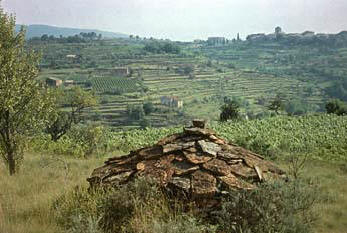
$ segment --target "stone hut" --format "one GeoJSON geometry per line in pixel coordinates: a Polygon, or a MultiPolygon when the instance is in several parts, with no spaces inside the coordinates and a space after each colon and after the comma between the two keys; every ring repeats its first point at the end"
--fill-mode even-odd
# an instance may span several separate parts
{"type": "Polygon", "coordinates": [[[207,41],[208,44],[211,45],[222,45],[226,44],[227,41],[225,37],[209,37],[207,41]]]}
{"type": "Polygon", "coordinates": [[[95,169],[87,180],[90,184],[91,188],[104,187],[115,187],[131,181],[138,177],[150,177],[160,185],[163,189],[177,197],[187,198],[197,203],[198,206],[210,208],[219,205],[222,196],[226,194],[231,190],[248,190],[255,189],[259,183],[275,179],[286,179],[285,173],[273,163],[265,160],[262,156],[228,142],[217,136],[214,131],[205,127],[206,122],[202,120],[193,120],[193,126],[184,128],[182,133],[173,134],[160,140],[157,144],[136,150],[125,156],[111,158],[106,161],[104,165],[95,169]]]}
{"type": "Polygon", "coordinates": [[[179,108],[183,107],[183,100],[178,100],[180,99],[176,96],[162,96],[161,99],[161,104],[164,105],[172,107],[179,108]]]}
{"type": "Polygon", "coordinates": [[[49,87],[58,87],[62,85],[63,83],[64,82],[60,79],[55,78],[51,77],[50,77],[46,79],[46,85],[49,87]]]}
{"type": "Polygon", "coordinates": [[[315,32],[311,31],[306,31],[301,34],[301,35],[305,37],[313,37],[315,34],[315,32]]]}
{"type": "Polygon", "coordinates": [[[130,69],[127,67],[116,67],[112,69],[111,72],[113,75],[121,77],[126,77],[130,75],[130,69]]]}
{"type": "Polygon", "coordinates": [[[74,80],[65,80],[64,82],[64,86],[69,87],[74,85],[74,80]]]}

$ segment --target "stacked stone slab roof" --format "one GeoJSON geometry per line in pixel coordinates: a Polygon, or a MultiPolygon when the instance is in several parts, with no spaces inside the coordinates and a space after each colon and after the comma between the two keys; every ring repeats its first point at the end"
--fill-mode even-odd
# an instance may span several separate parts
{"type": "Polygon", "coordinates": [[[172,193],[184,193],[186,197],[193,200],[212,199],[218,197],[232,189],[236,190],[245,189],[254,189],[258,183],[271,179],[285,176],[284,172],[271,162],[265,160],[262,156],[228,142],[217,136],[213,130],[205,128],[205,122],[201,120],[195,120],[192,127],[185,127],[182,133],[178,133],[164,138],[154,145],[134,151],[125,156],[111,158],[106,161],[104,165],[94,170],[89,178],[87,179],[92,187],[115,186],[124,184],[136,178],[145,176],[154,179],[162,187],[172,193]]]}

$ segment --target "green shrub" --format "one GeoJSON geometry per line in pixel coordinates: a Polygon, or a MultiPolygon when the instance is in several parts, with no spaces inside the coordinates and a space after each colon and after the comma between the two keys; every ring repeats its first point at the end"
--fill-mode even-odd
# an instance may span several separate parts
{"type": "Polygon", "coordinates": [[[222,204],[222,210],[215,212],[219,226],[219,232],[232,233],[250,232],[265,233],[273,232],[288,233],[306,233],[311,231],[312,224],[316,218],[313,207],[319,200],[318,189],[299,180],[286,183],[282,182],[271,184],[263,184],[260,188],[250,191],[231,191],[222,204]]]}
{"type": "Polygon", "coordinates": [[[333,100],[329,100],[329,101],[325,106],[326,110],[328,114],[335,114],[340,116],[341,115],[347,115],[347,104],[342,101],[341,101],[337,99],[331,99],[333,100]]]}
{"type": "Polygon", "coordinates": [[[216,232],[216,227],[208,224],[204,224],[193,216],[183,212],[180,203],[173,201],[167,201],[166,197],[158,187],[155,182],[142,178],[121,187],[104,191],[90,190],[78,187],[57,199],[53,206],[54,211],[57,223],[69,232],[77,233],[81,232],[94,233],[162,233],[198,233],[203,232],[208,233],[212,233],[216,232]]]}
{"type": "Polygon", "coordinates": [[[250,150],[260,154],[266,156],[267,158],[274,159],[279,151],[279,150],[273,147],[272,144],[264,140],[262,137],[254,135],[249,135],[246,137],[242,137],[235,139],[235,143],[250,150]]]}
{"type": "Polygon", "coordinates": [[[55,142],[51,140],[48,134],[44,134],[38,135],[31,139],[30,145],[32,150],[36,152],[42,152],[63,155],[67,155],[77,157],[86,157],[92,154],[97,154],[104,153],[114,148],[110,145],[110,139],[112,138],[108,129],[102,126],[94,124],[89,124],[85,125],[74,125],[71,129],[67,134],[62,136],[59,140],[55,142]]]}
{"type": "Polygon", "coordinates": [[[154,182],[143,179],[140,179],[116,189],[111,189],[104,191],[99,190],[89,191],[85,188],[78,187],[56,200],[53,206],[57,222],[66,229],[72,232],[76,232],[76,223],[80,229],[88,229],[101,230],[106,233],[121,232],[140,232],[138,226],[151,226],[153,219],[160,221],[167,218],[170,219],[171,212],[165,198],[154,182]]]}
{"type": "Polygon", "coordinates": [[[166,221],[154,221],[152,227],[152,233],[212,233],[216,232],[217,228],[216,226],[211,225],[207,225],[200,222],[195,218],[187,215],[182,215],[177,218],[177,219],[166,221]]]}

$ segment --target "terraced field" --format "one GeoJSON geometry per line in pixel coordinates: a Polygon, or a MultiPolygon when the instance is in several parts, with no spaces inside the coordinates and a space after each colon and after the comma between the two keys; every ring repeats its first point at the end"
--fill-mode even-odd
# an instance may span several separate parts
{"type": "MultiPolygon", "coordinates": [[[[288,59],[292,56],[298,56],[298,51],[270,44],[265,47],[249,48],[245,45],[230,47],[206,47],[198,49],[183,48],[183,54],[153,54],[142,51],[143,42],[133,42],[122,39],[97,42],[72,46],[64,45],[63,49],[59,49],[62,45],[46,45],[42,48],[47,50],[43,64],[48,65],[52,59],[56,59],[55,63],[62,64],[64,68],[54,69],[49,67],[42,68],[41,79],[53,76],[64,80],[71,79],[78,83],[91,82],[92,88],[100,97],[101,103],[97,110],[86,110],[87,115],[103,124],[109,125],[117,129],[127,129],[139,127],[140,122],[129,119],[126,108],[130,105],[141,105],[146,102],[154,103],[155,112],[144,117],[153,127],[180,124],[187,122],[192,118],[201,117],[213,120],[218,119],[221,102],[224,96],[240,98],[249,103],[241,108],[243,113],[251,112],[255,114],[265,112],[267,103],[261,103],[261,99],[269,100],[279,93],[283,94],[288,101],[298,99],[303,100],[314,109],[318,109],[323,105],[327,98],[320,83],[311,81],[315,74],[305,71],[297,73],[299,61],[288,59]],[[111,68],[116,66],[127,66],[133,70],[133,78],[123,78],[112,76],[99,77],[97,69],[102,68],[111,68]],[[181,110],[160,105],[160,96],[175,96],[184,101],[184,106],[181,110]],[[66,54],[74,53],[82,55],[81,61],[72,62],[65,59],[66,54]],[[180,72],[185,67],[193,67],[193,76],[180,72]],[[191,55],[195,53],[199,55],[191,55]]],[[[313,52],[306,49],[300,56],[306,59],[308,67],[314,61],[310,56],[313,52]]],[[[330,67],[323,61],[329,58],[321,57],[322,62],[316,67],[330,67]]],[[[340,72],[345,72],[342,67],[340,72]]],[[[343,56],[340,60],[345,61],[343,56]]]]}

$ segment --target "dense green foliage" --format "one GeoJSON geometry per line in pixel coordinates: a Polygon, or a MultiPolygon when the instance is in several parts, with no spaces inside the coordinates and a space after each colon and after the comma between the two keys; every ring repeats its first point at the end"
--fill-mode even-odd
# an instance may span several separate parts
{"type": "Polygon", "coordinates": [[[326,105],[326,109],[328,114],[332,114],[331,113],[339,115],[347,115],[347,104],[337,99],[332,99],[334,100],[330,100],[326,105]]]}
{"type": "Polygon", "coordinates": [[[311,158],[334,161],[347,160],[347,147],[346,143],[347,133],[347,118],[331,115],[319,114],[321,115],[312,115],[296,117],[283,116],[257,120],[236,122],[236,123],[215,124],[213,127],[221,136],[238,144],[244,146],[261,154],[272,156],[279,156],[284,153],[310,154],[311,158]]]}
{"type": "Polygon", "coordinates": [[[161,42],[156,41],[148,43],[147,43],[144,48],[144,50],[153,53],[170,53],[177,54],[180,52],[180,48],[175,44],[171,42],[161,42]]]}
{"type": "Polygon", "coordinates": [[[239,118],[240,116],[239,110],[240,106],[237,102],[233,100],[225,99],[224,101],[224,105],[221,106],[220,121],[224,122],[228,120],[235,120],[239,118]]]}
{"type": "Polygon", "coordinates": [[[96,106],[98,102],[97,98],[90,92],[86,91],[79,87],[74,87],[67,90],[56,89],[54,93],[55,101],[53,108],[54,109],[50,114],[49,119],[46,124],[46,128],[45,132],[49,133],[52,140],[56,141],[69,131],[74,124],[80,123],[83,119],[82,111],[88,108],[91,108],[96,106]]]}
{"type": "MultiPolygon", "coordinates": [[[[223,123],[211,123],[211,127],[222,137],[233,142],[266,156],[274,158],[281,158],[285,155],[290,154],[300,155],[307,154],[313,159],[329,161],[347,161],[347,146],[346,142],[347,134],[347,116],[341,116],[322,114],[312,115],[294,117],[288,116],[277,116],[264,119],[235,121],[223,123]]],[[[148,128],[141,130],[134,130],[119,132],[114,132],[104,129],[102,140],[98,142],[102,148],[104,148],[103,152],[110,151],[121,151],[126,152],[156,143],[160,139],[168,135],[182,131],[182,127],[173,127],[169,128],[148,128]]],[[[47,137],[42,137],[33,140],[33,148],[37,151],[50,151],[55,153],[68,154],[74,154],[83,153],[83,150],[74,150],[78,145],[71,136],[67,135],[56,144],[46,141],[47,137]]],[[[140,105],[138,109],[142,109],[140,105]]]]}

